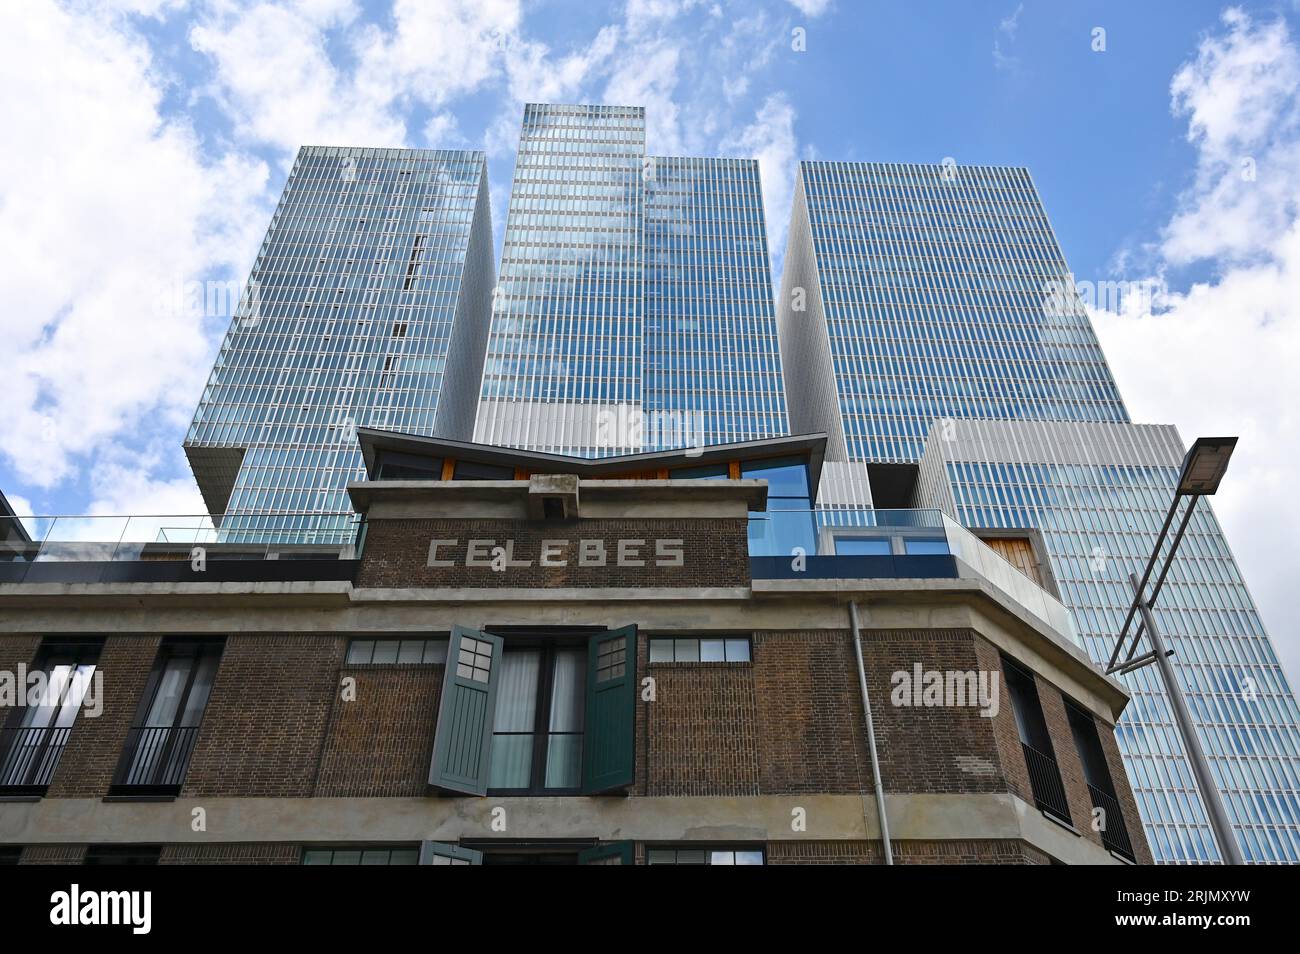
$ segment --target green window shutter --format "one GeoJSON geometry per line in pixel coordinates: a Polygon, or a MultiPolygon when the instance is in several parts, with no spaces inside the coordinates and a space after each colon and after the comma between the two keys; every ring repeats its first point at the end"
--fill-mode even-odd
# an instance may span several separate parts
{"type": "Polygon", "coordinates": [[[634,844],[630,841],[617,841],[606,843],[581,851],[578,856],[578,865],[634,865],[634,844]]]}
{"type": "Polygon", "coordinates": [[[497,676],[501,661],[503,641],[500,637],[460,627],[453,627],[449,644],[428,784],[444,790],[475,795],[486,795],[489,774],[497,676]]]}
{"type": "Polygon", "coordinates": [[[636,626],[593,634],[589,641],[583,769],[583,793],[594,794],[626,787],[633,784],[635,761],[636,669],[636,626]]]}
{"type": "Polygon", "coordinates": [[[482,865],[482,852],[452,844],[430,841],[423,841],[420,848],[419,865],[482,865]]]}

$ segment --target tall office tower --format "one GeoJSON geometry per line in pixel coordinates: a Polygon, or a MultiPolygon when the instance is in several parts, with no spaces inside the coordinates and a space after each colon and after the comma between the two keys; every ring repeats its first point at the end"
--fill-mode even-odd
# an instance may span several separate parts
{"type": "Polygon", "coordinates": [[[533,104],[525,109],[482,385],[477,441],[588,457],[773,436],[787,432],[757,163],[751,160],[660,158],[646,156],[644,109],[636,107],[533,104]]]}
{"type": "Polygon", "coordinates": [[[305,541],[346,542],[354,530],[345,483],[365,474],[353,426],[369,426],[470,440],[494,283],[492,236],[485,156],[481,152],[362,148],[304,147],[299,152],[185,440],[185,449],[206,505],[226,540],[259,540],[290,533],[305,541]]]}
{"type": "MultiPolygon", "coordinates": [[[[1184,448],[1173,427],[1131,424],[1029,175],[1013,168],[819,162],[800,165],[778,313],[791,422],[795,432],[823,430],[830,435],[819,506],[932,507],[945,509],[1062,599],[1072,611],[1080,640],[1096,661],[1107,662],[1133,596],[1128,574],[1141,573],[1171,499],[1184,448]]],[[[1176,668],[1247,860],[1300,861],[1300,717],[1293,694],[1208,501],[1200,503],[1155,612],[1175,653],[1176,668]]],[[[1211,862],[1219,859],[1158,675],[1149,667],[1122,677],[1135,696],[1117,732],[1156,859],[1163,862],[1211,862]]]]}

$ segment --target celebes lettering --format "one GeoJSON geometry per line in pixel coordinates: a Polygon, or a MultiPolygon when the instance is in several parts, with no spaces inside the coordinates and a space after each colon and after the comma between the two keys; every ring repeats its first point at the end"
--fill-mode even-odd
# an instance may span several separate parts
{"type": "Polygon", "coordinates": [[[462,559],[450,552],[460,547],[459,539],[433,539],[429,547],[427,565],[431,567],[480,567],[500,571],[512,568],[536,566],[545,567],[604,567],[610,564],[621,567],[684,567],[684,539],[661,539],[650,542],[644,539],[619,539],[611,545],[601,538],[574,540],[564,539],[543,539],[538,546],[536,557],[515,557],[515,540],[468,539],[462,559]]]}

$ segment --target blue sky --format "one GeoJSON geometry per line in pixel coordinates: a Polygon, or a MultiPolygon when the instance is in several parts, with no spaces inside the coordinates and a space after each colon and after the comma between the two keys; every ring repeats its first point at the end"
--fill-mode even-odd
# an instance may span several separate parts
{"type": "Polygon", "coordinates": [[[90,4],[35,0],[0,11],[0,114],[8,146],[0,155],[0,326],[6,345],[0,487],[17,505],[38,513],[190,513],[202,509],[179,446],[229,315],[220,309],[195,312],[158,293],[198,280],[243,280],[299,143],[486,148],[499,244],[521,108],[528,101],[644,104],[653,153],[755,156],[760,159],[775,263],[783,250],[795,166],[800,158],[1026,165],[1031,168],[1075,276],[1084,281],[1160,281],[1169,292],[1150,309],[1130,303],[1093,314],[1134,419],[1177,424],[1185,439],[1209,432],[1240,433],[1243,442],[1216,506],[1289,669],[1300,670],[1300,613],[1290,592],[1300,521],[1283,494],[1296,465],[1300,307],[1300,15],[1294,3],[1143,2],[750,0],[738,4],[660,0],[612,4],[496,0],[376,3],[323,0],[284,3],[135,0],[90,4]]]}

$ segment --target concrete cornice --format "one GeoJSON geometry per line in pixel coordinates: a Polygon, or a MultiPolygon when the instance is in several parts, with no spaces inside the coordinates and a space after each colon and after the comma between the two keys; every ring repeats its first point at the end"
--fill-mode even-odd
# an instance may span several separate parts
{"type": "MultiPolygon", "coordinates": [[[[64,798],[9,804],[0,815],[0,843],[59,844],[131,842],[176,843],[286,842],[291,843],[450,841],[571,837],[576,830],[593,839],[653,842],[879,840],[880,834],[875,811],[864,811],[864,794],[802,794],[785,795],[674,797],[500,797],[468,798],[409,797],[303,798],[229,797],[181,798],[171,802],[108,802],[93,798],[64,798]],[[792,832],[790,815],[795,807],[805,810],[806,830],[792,832]],[[509,827],[507,836],[493,830],[496,809],[504,809],[509,827]],[[206,831],[194,832],[192,823],[196,807],[205,812],[206,831]]],[[[885,796],[891,839],[902,841],[1021,840],[1064,862],[1076,864],[1121,864],[1101,846],[1045,818],[1041,812],[1012,794],[889,794],[885,796]]]]}

